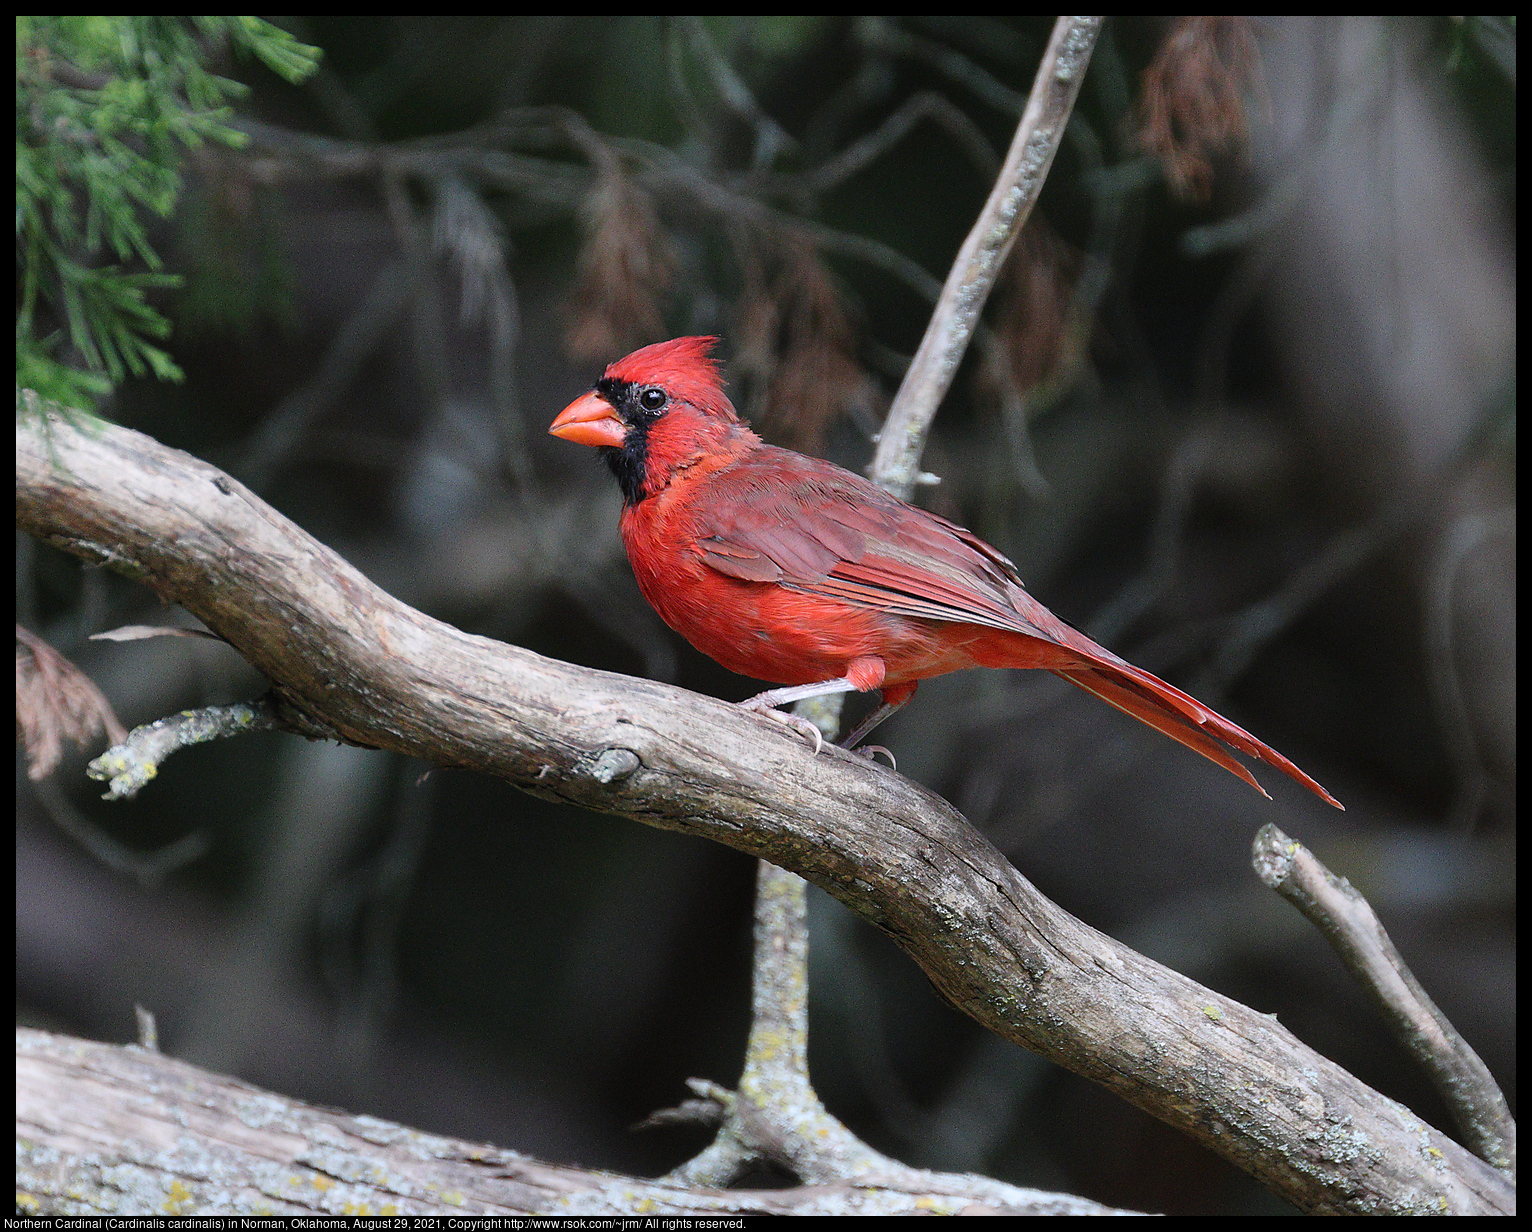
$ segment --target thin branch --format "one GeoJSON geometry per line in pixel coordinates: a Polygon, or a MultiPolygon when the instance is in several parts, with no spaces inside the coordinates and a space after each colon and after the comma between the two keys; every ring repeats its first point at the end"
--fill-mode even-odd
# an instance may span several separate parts
{"type": "Polygon", "coordinates": [[[1112,601],[1096,612],[1086,629],[1090,637],[1109,646],[1171,591],[1179,564],[1184,533],[1204,471],[1218,444],[1215,432],[1206,425],[1198,425],[1180,441],[1163,471],[1159,504],[1143,569],[1122,587],[1112,601]]]}
{"type": "Polygon", "coordinates": [[[102,799],[115,800],[132,798],[158,775],[160,765],[170,754],[189,746],[221,738],[246,735],[275,728],[278,724],[270,709],[260,704],[236,703],[181,712],[138,727],[89,764],[87,772],[90,778],[110,784],[102,799]]]}
{"type": "Polygon", "coordinates": [[[760,1163],[770,1163],[790,1172],[807,1185],[876,1174],[905,1174],[906,1167],[866,1146],[826,1110],[810,1084],[807,1064],[808,1004],[806,903],[804,879],[763,860],[758,864],[751,1025],[744,1069],[736,1092],[693,1080],[693,1089],[711,1098],[723,1112],[719,1133],[708,1149],[672,1172],[667,1179],[686,1184],[728,1185],[760,1163]]]}
{"type": "Polygon", "coordinates": [[[430,180],[459,176],[497,190],[512,192],[559,210],[573,210],[589,195],[594,176],[620,153],[642,165],[637,179],[647,188],[682,197],[720,215],[770,229],[799,233],[820,249],[856,260],[888,273],[933,305],[941,298],[941,283],[918,263],[887,244],[782,211],[706,175],[663,146],[633,138],[607,138],[593,131],[579,114],[557,107],[538,107],[500,118],[495,124],[429,141],[376,146],[293,133],[257,122],[243,121],[240,126],[268,156],[252,159],[252,172],[270,183],[295,172],[340,178],[376,174],[385,169],[430,180]],[[514,138],[575,147],[593,164],[595,170],[559,161],[486,147],[482,142],[514,138]]]}
{"type": "MultiPolygon", "coordinates": [[[[1057,20],[1005,163],[978,218],[952,266],[921,341],[888,414],[868,473],[874,482],[906,500],[925,477],[919,465],[930,424],[976,331],[988,365],[997,376],[1008,425],[1016,422],[1020,402],[994,336],[983,328],[979,316],[1015,239],[1040,194],[1086,70],[1103,18],[1061,16],[1057,20]]],[[[1047,486],[1031,461],[1030,444],[1023,433],[1012,432],[1025,483],[1035,495],[1047,486]]],[[[836,696],[815,705],[825,721],[837,713],[844,699],[836,696]]]]}
{"type": "Polygon", "coordinates": [[[266,416],[258,432],[253,435],[235,469],[253,488],[264,488],[274,474],[286,464],[323,415],[353,386],[364,365],[401,319],[415,290],[413,274],[403,262],[388,264],[381,269],[364,298],[333,337],[314,376],[288,395],[266,416]]]}
{"type": "Polygon", "coordinates": [[[911,33],[888,19],[870,19],[865,28],[864,40],[867,46],[921,60],[996,109],[1014,115],[1021,115],[1026,100],[968,57],[946,45],[911,33]]]}
{"type": "Polygon", "coordinates": [[[731,112],[754,129],[756,138],[751,166],[758,170],[769,168],[779,153],[796,149],[797,143],[760,105],[728,60],[718,50],[701,18],[697,16],[682,16],[671,19],[684,30],[694,52],[707,72],[720,99],[731,112]]]}
{"type": "Polygon", "coordinates": [[[871,471],[876,481],[904,498],[910,495],[929,424],[947,391],[970,342],[981,311],[1007,254],[1039,195],[1076,99],[1103,18],[1060,16],[1057,21],[999,179],[952,267],[936,310],[888,416],[871,471]]]}
{"type": "Polygon", "coordinates": [[[972,120],[949,100],[935,91],[923,90],[909,97],[874,129],[860,137],[811,170],[800,175],[783,175],[761,184],[765,190],[790,192],[801,201],[826,192],[855,175],[889,151],[910,132],[921,119],[929,119],[943,128],[959,145],[981,174],[990,180],[1000,173],[999,160],[984,134],[972,120]]]}
{"type": "Polygon", "coordinates": [[[1299,617],[1341,579],[1351,574],[1369,557],[1418,524],[1440,514],[1451,491],[1490,456],[1513,431],[1513,422],[1507,417],[1487,418],[1437,472],[1417,485],[1401,491],[1375,511],[1367,521],[1336,533],[1319,553],[1291,575],[1275,593],[1245,609],[1232,620],[1207,673],[1222,686],[1242,676],[1253,659],[1275,635],[1299,617]]]}
{"type": "Polygon", "coordinates": [[[1467,1143],[1481,1158],[1516,1179],[1516,1128],[1501,1090],[1485,1065],[1428,996],[1400,956],[1369,903],[1346,879],[1331,872],[1313,853],[1270,823],[1260,829],[1253,844],[1253,864],[1262,881],[1289,901],[1316,926],[1371,997],[1400,1041],[1426,1070],[1451,1109],[1467,1143]]]}
{"type": "Polygon", "coordinates": [[[53,823],[106,867],[132,877],[147,889],[157,886],[171,873],[202,858],[214,846],[207,831],[198,830],[151,851],[138,851],[118,841],[78,810],[53,780],[46,779],[30,785],[29,790],[53,823]]]}

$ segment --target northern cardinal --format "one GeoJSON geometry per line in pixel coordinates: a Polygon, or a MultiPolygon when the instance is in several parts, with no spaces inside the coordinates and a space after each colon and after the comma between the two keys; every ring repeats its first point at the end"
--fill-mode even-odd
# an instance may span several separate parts
{"type": "Polygon", "coordinates": [[[611,364],[592,389],[559,413],[549,429],[554,436],[601,449],[626,498],[619,529],[641,591],[667,624],[731,672],[782,685],[739,704],[792,724],[776,707],[809,696],[881,689],[883,703],[845,743],[849,748],[914,695],[920,680],[975,666],[1046,669],[1203,755],[1266,794],[1218,741],[1277,768],[1337,808],[1344,807],[1291,761],[1190,696],[1112,653],[1061,620],[1027,593],[1011,560],[964,528],[903,501],[837,465],[765,444],[736,414],[709,353],[714,338],[686,337],[644,347],[611,364]]]}

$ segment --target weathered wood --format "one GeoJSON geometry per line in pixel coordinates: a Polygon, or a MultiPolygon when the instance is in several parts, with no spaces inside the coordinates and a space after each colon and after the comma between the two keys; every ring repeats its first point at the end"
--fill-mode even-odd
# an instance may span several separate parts
{"type": "Polygon", "coordinates": [[[1011,1186],[985,1178],[902,1169],[856,1182],[764,1191],[705,1189],[539,1162],[516,1152],[415,1131],[392,1123],[301,1103],[151,1052],[17,1029],[17,1210],[29,1214],[200,1215],[511,1215],[962,1214],[1119,1214],[1090,1201],[1011,1186]]]}

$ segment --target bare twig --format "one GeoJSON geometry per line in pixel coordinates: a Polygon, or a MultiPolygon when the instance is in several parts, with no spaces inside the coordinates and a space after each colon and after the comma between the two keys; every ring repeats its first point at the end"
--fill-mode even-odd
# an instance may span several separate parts
{"type": "MultiPolygon", "coordinates": [[[[979,317],[1002,265],[1042,188],[1088,64],[1103,18],[1059,16],[1005,163],[976,222],[954,262],[920,344],[891,407],[868,473],[874,482],[906,500],[922,476],[919,464],[929,426],[976,331],[980,331],[987,362],[1000,379],[1003,398],[1013,393],[993,336],[981,329],[979,317]]],[[[844,699],[837,696],[815,706],[816,715],[828,719],[844,699]]],[[[1030,487],[1040,491],[1043,481],[1032,467],[1030,487]]]]}
{"type": "Polygon", "coordinates": [[[154,1014],[141,1004],[136,1003],[134,1007],[138,1031],[138,1046],[146,1052],[159,1053],[157,1021],[154,1014]]]}
{"type": "Polygon", "coordinates": [[[291,456],[321,417],[353,383],[367,361],[401,319],[414,292],[414,276],[404,263],[389,263],[379,271],[366,295],[333,338],[314,376],[287,396],[266,416],[260,430],[254,434],[235,470],[253,487],[262,489],[291,456]]]}
{"type": "Polygon", "coordinates": [[[982,308],[1006,255],[1035,203],[1056,152],[1097,37],[1103,18],[1060,16],[1057,21],[1003,169],[980,216],[959,253],[920,346],[891,409],[871,469],[876,482],[905,498],[911,493],[929,423],[951,383],[971,339],[982,308]]]}
{"type": "Polygon", "coordinates": [[[1253,844],[1253,863],[1260,880],[1286,898],[1316,926],[1371,997],[1405,1048],[1422,1064],[1449,1105],[1467,1144],[1482,1158],[1515,1179],[1516,1165],[1516,1129],[1502,1093],[1485,1065],[1428,996],[1400,956],[1368,902],[1345,879],[1334,874],[1307,849],[1270,823],[1260,829],[1253,844]]]}
{"type": "Polygon", "coordinates": [[[887,18],[872,18],[865,21],[862,41],[867,45],[922,61],[991,106],[1012,115],[1021,115],[1026,100],[968,57],[944,44],[913,34],[887,18]]]}
{"type": "Polygon", "coordinates": [[[1241,611],[1231,623],[1208,670],[1212,679],[1222,685],[1239,678],[1260,650],[1339,581],[1404,532],[1441,512],[1446,495],[1486,458],[1512,429],[1508,419],[1487,419],[1432,477],[1397,494],[1363,523],[1338,532],[1315,557],[1293,573],[1278,591],[1241,611]]]}
{"type": "Polygon", "coordinates": [[[136,728],[123,739],[90,763],[87,772],[91,778],[109,783],[110,789],[102,798],[110,800],[131,798],[158,775],[160,763],[172,753],[188,746],[220,738],[273,729],[278,725],[270,710],[261,704],[235,703],[179,713],[136,728]]]}
{"type": "Polygon", "coordinates": [[[79,811],[53,780],[47,779],[31,785],[30,789],[37,802],[55,825],[106,867],[136,879],[142,887],[151,888],[160,883],[171,873],[201,858],[213,845],[207,831],[195,831],[155,850],[138,851],[120,842],[79,811]]]}
{"type": "Polygon", "coordinates": [[[947,99],[934,91],[924,90],[913,95],[885,118],[878,127],[855,140],[832,157],[800,176],[784,176],[765,183],[763,187],[791,192],[801,199],[827,191],[855,175],[891,149],[923,119],[929,119],[949,132],[981,174],[991,179],[999,173],[999,160],[984,134],[969,117],[947,99]]]}
{"type": "Polygon", "coordinates": [[[1109,646],[1169,592],[1175,579],[1185,529],[1203,472],[1217,444],[1215,433],[1205,426],[1194,429],[1180,442],[1164,469],[1159,505],[1143,570],[1121,588],[1115,598],[1096,613],[1086,630],[1090,637],[1109,646]]]}
{"type": "Polygon", "coordinates": [[[700,171],[665,147],[633,138],[607,139],[594,132],[579,114],[555,106],[521,109],[490,126],[429,141],[376,146],[293,133],[249,120],[240,125],[267,154],[253,159],[253,169],[270,182],[297,173],[341,178],[377,174],[384,169],[433,181],[446,176],[463,177],[490,188],[514,193],[558,211],[575,210],[589,195],[594,177],[613,167],[618,153],[642,165],[634,178],[649,189],[699,205],[728,219],[742,221],[776,232],[801,235],[819,249],[853,259],[888,273],[934,305],[941,296],[941,283],[914,260],[880,241],[783,212],[700,171]],[[513,138],[527,142],[576,147],[595,169],[490,147],[486,142],[513,138]]]}
{"type": "Polygon", "coordinates": [[[868,1147],[827,1112],[810,1084],[807,1065],[808,943],[803,879],[764,860],[758,864],[751,1028],[743,1072],[736,1092],[693,1081],[693,1089],[712,1098],[724,1112],[720,1131],[711,1146],[668,1176],[678,1183],[726,1186],[760,1162],[774,1163],[809,1185],[876,1173],[903,1173],[903,1166],[868,1147]]]}
{"type": "Polygon", "coordinates": [[[796,148],[797,143],[760,105],[728,60],[718,50],[701,18],[696,15],[672,18],[685,32],[693,50],[707,72],[720,99],[730,111],[755,130],[755,141],[751,165],[758,170],[768,168],[780,152],[796,148]]]}

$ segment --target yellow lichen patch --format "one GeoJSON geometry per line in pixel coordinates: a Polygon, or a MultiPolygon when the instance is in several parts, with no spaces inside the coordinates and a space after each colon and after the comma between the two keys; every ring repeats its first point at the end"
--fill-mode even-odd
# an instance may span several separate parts
{"type": "Polygon", "coordinates": [[[162,1209],[167,1215],[181,1215],[190,1214],[193,1208],[194,1194],[177,1178],[172,1181],[167,1193],[167,1199],[162,1209]]]}

